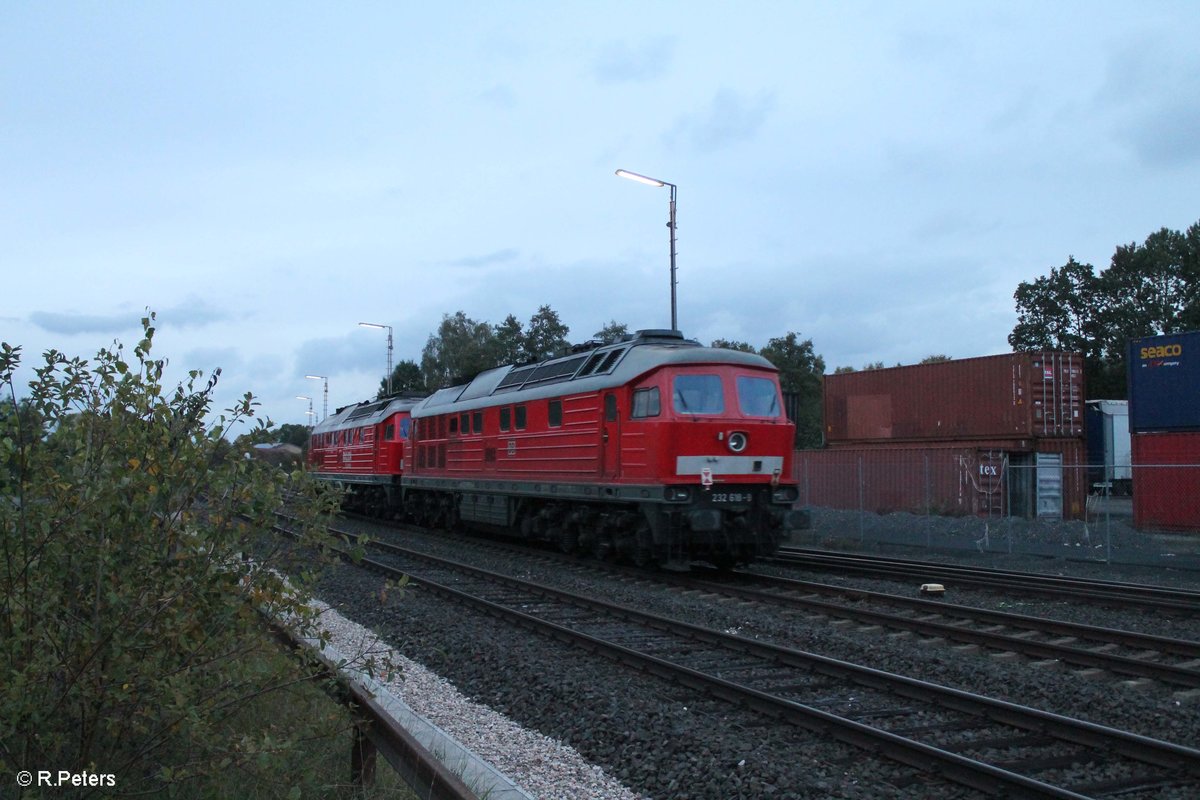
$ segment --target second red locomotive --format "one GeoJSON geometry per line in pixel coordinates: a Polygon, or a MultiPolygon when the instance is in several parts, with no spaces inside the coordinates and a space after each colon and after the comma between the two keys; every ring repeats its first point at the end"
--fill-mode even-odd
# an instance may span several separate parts
{"type": "Polygon", "coordinates": [[[678,569],[700,560],[727,568],[774,552],[790,530],[804,525],[806,514],[791,509],[799,495],[791,476],[794,427],[783,413],[777,371],[766,359],[749,353],[704,347],[674,331],[642,331],[619,342],[533,364],[500,367],[480,373],[467,384],[443,389],[420,401],[384,400],[343,409],[314,429],[310,465],[319,477],[348,485],[351,501],[375,512],[398,514],[426,524],[451,528],[459,524],[518,533],[522,538],[549,541],[564,550],[678,569]],[[403,460],[375,455],[376,468],[363,471],[351,448],[386,443],[388,419],[403,446],[403,460]],[[340,442],[331,454],[324,446],[328,441],[340,442]]]}

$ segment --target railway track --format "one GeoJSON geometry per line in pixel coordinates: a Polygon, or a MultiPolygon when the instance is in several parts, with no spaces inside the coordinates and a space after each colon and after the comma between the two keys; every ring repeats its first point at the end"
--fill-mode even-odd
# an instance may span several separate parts
{"type": "Polygon", "coordinates": [[[372,569],[406,574],[436,593],[505,620],[753,710],[769,718],[799,726],[878,753],[917,770],[991,794],[1030,797],[1099,797],[1118,793],[1150,796],[1161,787],[1200,787],[1200,751],[1185,747],[805,652],[713,630],[373,541],[383,555],[370,559],[372,569]]]}
{"type": "Polygon", "coordinates": [[[882,576],[889,578],[908,577],[920,582],[933,581],[948,585],[969,586],[1013,593],[1093,602],[1119,607],[1135,606],[1160,612],[1185,616],[1200,616],[1200,592],[1154,585],[1129,583],[1022,572],[912,560],[794,548],[782,548],[774,558],[759,559],[759,563],[784,565],[788,567],[882,576]]]}
{"type": "Polygon", "coordinates": [[[1033,660],[1038,668],[1100,669],[1120,678],[1149,679],[1184,689],[1200,689],[1200,642],[948,603],[940,601],[771,576],[738,574],[737,578],[746,582],[699,580],[687,577],[669,579],[684,590],[708,592],[800,611],[829,619],[848,620],[879,632],[891,630],[984,648],[996,654],[1017,654],[1033,660]]]}
{"type": "MultiPolygon", "coordinates": [[[[927,638],[931,646],[940,641],[980,648],[981,652],[998,657],[1017,655],[1029,660],[1033,669],[1101,670],[1111,678],[1138,681],[1150,680],[1181,690],[1200,689],[1200,642],[951,603],[927,597],[918,598],[742,571],[709,580],[689,574],[662,573],[648,576],[645,571],[566,557],[517,545],[490,543],[484,545],[584,571],[600,571],[620,574],[624,579],[671,585],[681,590],[723,596],[809,614],[813,619],[844,620],[862,626],[858,629],[882,635],[891,630],[927,638]]],[[[1011,587],[1024,587],[1023,577],[1039,583],[1044,576],[1010,572],[1004,574],[1011,587]]],[[[1104,587],[1112,604],[1125,584],[1094,581],[1104,587]]],[[[913,578],[924,574],[919,570],[940,565],[915,564],[913,578]]],[[[1146,598],[1154,594],[1143,590],[1161,588],[1132,586],[1146,598]]],[[[1188,593],[1166,590],[1173,601],[1188,593]]],[[[869,564],[871,559],[855,557],[856,563],[869,564]]],[[[1077,593],[1066,593],[1073,602],[1081,599],[1077,593]]],[[[1134,602],[1133,607],[1145,610],[1145,602],[1134,602]]],[[[883,559],[884,564],[895,564],[895,559],[883,559]]],[[[997,571],[984,570],[985,578],[997,571]]]]}

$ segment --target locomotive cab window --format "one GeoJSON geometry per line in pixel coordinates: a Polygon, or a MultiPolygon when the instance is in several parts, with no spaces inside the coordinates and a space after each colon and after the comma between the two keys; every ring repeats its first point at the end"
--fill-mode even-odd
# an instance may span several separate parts
{"type": "Polygon", "coordinates": [[[395,428],[394,424],[389,424],[385,426],[384,437],[385,441],[393,441],[395,437],[395,428]]]}
{"type": "Polygon", "coordinates": [[[766,378],[746,376],[737,376],[736,383],[739,406],[742,414],[746,416],[769,417],[777,417],[781,414],[775,382],[766,378]]]}
{"type": "Polygon", "coordinates": [[[658,387],[650,387],[650,388],[635,390],[633,398],[631,417],[635,419],[639,418],[658,417],[661,412],[660,392],[658,387]]]}
{"type": "Polygon", "coordinates": [[[673,394],[673,406],[676,413],[698,415],[710,415],[721,414],[724,410],[724,404],[721,378],[716,375],[705,375],[685,374],[674,377],[673,394]]]}

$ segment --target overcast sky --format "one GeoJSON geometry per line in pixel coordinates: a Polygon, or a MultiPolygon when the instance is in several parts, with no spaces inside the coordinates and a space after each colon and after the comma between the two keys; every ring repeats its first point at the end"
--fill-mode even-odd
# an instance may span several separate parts
{"type": "Polygon", "coordinates": [[[396,360],[414,359],[446,312],[498,324],[510,312],[523,321],[549,303],[579,342],[613,319],[634,329],[670,327],[668,191],[617,178],[619,167],[678,184],[678,302],[680,329],[705,343],[721,337],[761,345],[792,330],[811,341],[828,366],[911,363],[936,352],[958,358],[1006,352],[1016,286],[1074,258],[1104,269],[1117,245],[1200,221],[1200,7],[1198,2],[605,2],[316,3],[0,3],[0,340],[24,347],[26,381],[47,347],[88,358],[118,338],[132,351],[146,306],[159,314],[155,355],[169,358],[174,383],[187,369],[222,370],[219,404],[253,391],[274,421],[304,423],[308,394],[321,412],[321,385],[304,374],[329,376],[329,409],[372,396],[386,368],[386,333],[356,326],[361,321],[393,325],[396,360]]]}

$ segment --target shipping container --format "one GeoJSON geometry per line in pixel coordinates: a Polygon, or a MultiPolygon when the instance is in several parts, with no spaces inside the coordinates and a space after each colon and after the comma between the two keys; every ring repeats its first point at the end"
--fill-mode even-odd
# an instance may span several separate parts
{"type": "Polygon", "coordinates": [[[1160,433],[1137,433],[1132,436],[1134,527],[1145,530],[1200,531],[1200,432],[1164,432],[1160,433]]]}
{"type": "Polygon", "coordinates": [[[1128,402],[1123,400],[1093,400],[1087,402],[1087,449],[1089,468],[1089,481],[1094,492],[1112,494],[1129,495],[1131,487],[1131,442],[1128,415],[1128,402]]]}
{"type": "Polygon", "coordinates": [[[1127,357],[1131,431],[1140,432],[1200,430],[1200,331],[1130,339],[1127,357]]]}
{"type": "Polygon", "coordinates": [[[1074,353],[1045,352],[1041,353],[1017,353],[824,376],[824,435],[828,445],[862,444],[886,441],[960,441],[972,439],[1028,439],[1050,437],[1082,437],[1084,433],[1083,357],[1074,353]]]}
{"type": "Polygon", "coordinates": [[[1052,439],[983,440],[913,443],[885,443],[797,451],[793,462],[803,504],[818,507],[886,513],[900,512],[962,516],[1082,519],[1086,510],[1087,479],[1083,438],[1056,438],[1052,439]]]}

